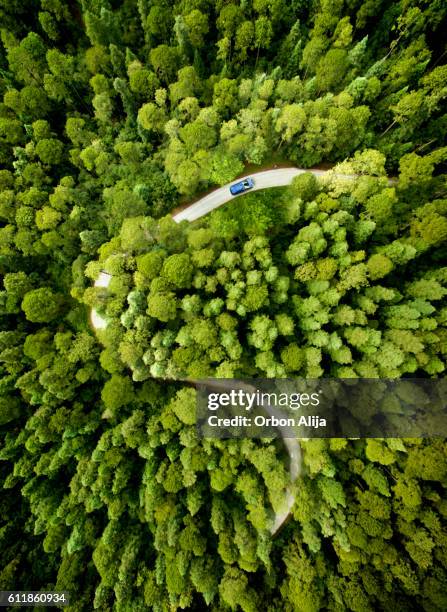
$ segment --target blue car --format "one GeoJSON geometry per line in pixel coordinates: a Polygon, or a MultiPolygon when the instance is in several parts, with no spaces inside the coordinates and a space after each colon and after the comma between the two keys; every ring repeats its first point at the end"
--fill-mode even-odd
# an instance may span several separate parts
{"type": "Polygon", "coordinates": [[[254,181],[252,178],[248,178],[235,184],[230,187],[230,191],[232,195],[236,195],[244,192],[250,189],[254,186],[254,181]]]}

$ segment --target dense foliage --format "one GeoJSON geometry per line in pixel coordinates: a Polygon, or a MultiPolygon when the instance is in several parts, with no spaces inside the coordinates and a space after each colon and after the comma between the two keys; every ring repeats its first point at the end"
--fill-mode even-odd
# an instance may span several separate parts
{"type": "MultiPolygon", "coordinates": [[[[397,184],[398,197],[386,178],[358,177],[354,187],[348,179],[334,179],[321,189],[312,174],[298,176],[285,194],[247,195],[241,203],[230,204],[197,222],[178,225],[168,217],[157,221],[149,217],[134,217],[124,222],[120,234],[101,247],[101,259],[86,266],[87,273],[96,278],[99,268],[114,276],[108,289],[92,288],[84,292],[88,303],[91,299],[110,323],[101,335],[107,351],[101,365],[113,375],[119,362],[131,368],[135,382],[153,378],[181,379],[214,376],[230,378],[247,375],[270,377],[301,376],[312,378],[327,376],[397,377],[410,374],[433,375],[443,372],[446,344],[445,309],[438,306],[446,294],[447,268],[427,266],[432,257],[441,257],[447,226],[439,212],[446,211],[445,200],[411,209],[401,175],[397,184]],[[425,265],[414,265],[421,258],[425,265]]],[[[374,161],[378,172],[381,156],[367,151],[345,166],[355,171],[374,161]]]]}
{"type": "Polygon", "coordinates": [[[267,440],[198,440],[195,427],[195,391],[191,380],[202,376],[327,377],[444,376],[446,360],[447,280],[446,98],[445,27],[447,4],[437,0],[240,0],[76,0],[0,0],[0,272],[3,284],[0,293],[0,589],[70,590],[72,610],[279,610],[446,610],[447,602],[446,516],[447,457],[445,440],[310,440],[302,442],[305,474],[298,480],[292,516],[274,538],[269,531],[289,485],[287,459],[281,443],[267,440]],[[337,173],[360,175],[349,181],[331,173],[322,182],[305,173],[289,187],[244,196],[194,223],[175,224],[168,213],[213,186],[226,184],[242,173],[284,162],[306,167],[337,164],[337,173]],[[88,321],[93,306],[109,321],[96,335],[88,321]],[[114,275],[107,289],[91,286],[101,270],[114,275]]]}

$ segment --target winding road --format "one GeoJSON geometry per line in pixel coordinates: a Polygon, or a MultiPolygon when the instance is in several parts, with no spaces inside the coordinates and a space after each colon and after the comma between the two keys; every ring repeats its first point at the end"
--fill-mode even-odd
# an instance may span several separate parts
{"type": "MultiPolygon", "coordinates": [[[[179,223],[183,221],[193,221],[207,214],[213,210],[228,202],[246,194],[243,193],[233,196],[230,192],[230,186],[236,182],[242,181],[249,176],[254,179],[254,186],[249,192],[275,187],[282,187],[291,184],[294,178],[299,175],[309,172],[320,179],[327,175],[337,178],[344,178],[350,180],[356,179],[357,175],[348,175],[334,172],[331,170],[311,169],[307,169],[292,167],[280,168],[257,172],[240,178],[222,187],[218,188],[173,216],[173,220],[179,223]]],[[[91,310],[91,321],[94,329],[104,329],[107,325],[105,319],[94,309],[91,310]]],[[[105,272],[101,272],[94,284],[95,287],[102,287],[106,288],[110,282],[111,276],[105,272]]]]}
{"type": "MultiPolygon", "coordinates": [[[[254,178],[254,186],[249,192],[275,187],[282,187],[291,184],[294,178],[299,175],[309,172],[315,176],[321,178],[329,172],[328,170],[310,169],[306,169],[292,167],[267,170],[251,174],[235,180],[235,181],[213,191],[196,202],[173,216],[174,221],[179,222],[184,220],[193,221],[207,214],[227,202],[245,194],[243,193],[233,196],[230,192],[229,188],[231,184],[241,181],[249,177],[254,178]]],[[[331,172],[332,176],[338,178],[354,179],[357,175],[351,175],[339,174],[331,172]]]]}
{"type": "MultiPolygon", "coordinates": [[[[295,177],[302,174],[309,173],[323,180],[326,175],[332,178],[352,180],[358,177],[358,175],[337,173],[332,170],[312,169],[307,169],[292,167],[286,167],[257,172],[240,178],[222,187],[218,188],[171,217],[178,223],[185,221],[193,221],[207,214],[213,210],[228,202],[246,194],[243,193],[233,196],[230,192],[230,185],[250,177],[254,179],[254,186],[249,192],[275,187],[282,187],[291,184],[295,177]]],[[[91,321],[94,329],[104,329],[108,323],[98,314],[96,310],[92,308],[91,315],[91,321]]],[[[102,271],[93,285],[97,287],[107,287],[112,277],[107,273],[102,271]]],[[[389,184],[396,184],[396,179],[388,178],[389,184]]]]}
{"type": "MultiPolygon", "coordinates": [[[[97,312],[95,308],[92,308],[91,313],[91,323],[95,330],[98,330],[106,328],[108,322],[97,312]]],[[[112,277],[111,275],[103,271],[99,275],[94,284],[95,287],[100,287],[107,288],[109,284],[112,277]]]]}
{"type": "MultiPolygon", "coordinates": [[[[285,521],[288,517],[295,502],[294,483],[301,474],[302,470],[302,455],[300,445],[293,431],[288,426],[278,425],[277,427],[285,447],[289,456],[289,467],[290,483],[285,493],[280,509],[275,513],[272,524],[270,528],[270,532],[273,536],[285,521]]],[[[188,382],[198,383],[200,386],[215,389],[223,389],[231,391],[235,388],[251,394],[256,393],[257,389],[254,386],[238,381],[236,385],[224,379],[210,379],[205,383],[202,381],[193,380],[188,382]]],[[[280,419],[288,417],[278,407],[274,407],[262,400],[260,404],[269,416],[274,416],[280,419]]]]}
{"type": "MultiPolygon", "coordinates": [[[[282,187],[291,184],[295,177],[308,172],[321,179],[327,175],[332,178],[352,180],[358,176],[338,173],[331,170],[307,169],[291,167],[267,170],[255,173],[242,177],[210,193],[173,216],[173,220],[179,223],[183,221],[193,221],[207,214],[227,202],[245,194],[243,193],[234,196],[229,192],[230,185],[243,180],[249,176],[254,179],[254,187],[249,191],[255,191],[273,187],[282,187]]],[[[295,497],[293,484],[302,473],[302,457],[300,444],[296,438],[288,438],[279,426],[280,433],[290,458],[290,487],[286,494],[282,508],[275,516],[271,531],[272,535],[276,533],[289,515],[295,501],[295,497]]],[[[94,328],[98,330],[103,329],[107,326],[107,321],[93,308],[91,314],[91,321],[94,328]]],[[[105,272],[101,272],[94,284],[95,287],[108,287],[112,276],[105,272]]],[[[265,405],[266,412],[278,414],[278,410],[265,405]]],[[[397,179],[389,178],[387,183],[395,184],[397,179]]]]}

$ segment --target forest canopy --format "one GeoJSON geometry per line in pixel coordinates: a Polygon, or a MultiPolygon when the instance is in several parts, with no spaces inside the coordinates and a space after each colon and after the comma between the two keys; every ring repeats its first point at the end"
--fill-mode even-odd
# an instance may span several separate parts
{"type": "Polygon", "coordinates": [[[281,441],[198,439],[195,424],[195,380],[202,377],[303,377],[384,378],[445,376],[447,345],[447,141],[446,3],[439,0],[224,0],[0,0],[0,590],[68,590],[71,611],[210,610],[218,611],[421,610],[432,612],[447,610],[447,451],[445,439],[317,439],[300,441],[303,461],[301,477],[291,486],[289,458],[281,441]],[[172,213],[235,178],[280,165],[329,170],[321,179],[306,171],[287,186],[247,194],[192,222],[175,223],[172,213]],[[295,498],[289,518],[275,534],[271,527],[289,492],[295,498]],[[89,319],[94,308],[108,324],[95,331],[89,319]],[[112,277],[107,288],[93,285],[102,271],[112,277]]]}

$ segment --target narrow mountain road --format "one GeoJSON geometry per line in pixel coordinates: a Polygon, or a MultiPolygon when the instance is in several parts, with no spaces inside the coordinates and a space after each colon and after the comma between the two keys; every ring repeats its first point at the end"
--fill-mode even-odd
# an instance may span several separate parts
{"type": "MultiPolygon", "coordinates": [[[[302,472],[302,456],[301,447],[296,437],[290,437],[290,430],[281,426],[277,427],[289,456],[289,469],[290,483],[283,500],[282,505],[275,515],[273,524],[271,528],[272,536],[276,533],[288,517],[295,502],[296,496],[294,490],[294,484],[302,472]]],[[[275,416],[279,418],[286,417],[278,409],[264,404],[263,407],[270,416],[275,416]]]]}
{"type": "MultiPolygon", "coordinates": [[[[272,524],[270,528],[270,532],[273,536],[289,516],[295,501],[294,483],[302,472],[302,457],[301,448],[293,430],[286,426],[278,425],[277,429],[289,456],[289,470],[290,482],[281,503],[280,507],[275,513],[272,524]]],[[[241,382],[236,382],[235,386],[225,379],[210,379],[206,382],[195,380],[188,381],[203,387],[220,390],[222,389],[230,391],[234,388],[251,394],[255,394],[257,390],[254,386],[241,382]]],[[[279,419],[286,419],[287,415],[285,414],[277,407],[272,406],[264,400],[260,404],[269,416],[273,416],[279,419]]]]}
{"type": "MultiPolygon", "coordinates": [[[[275,187],[282,187],[291,184],[296,176],[309,172],[315,176],[322,179],[327,175],[334,178],[352,180],[358,176],[336,173],[331,170],[309,169],[291,167],[274,169],[254,173],[238,179],[212,192],[173,216],[173,220],[179,223],[184,220],[193,221],[207,214],[227,202],[243,195],[244,193],[234,196],[230,193],[230,186],[235,183],[241,181],[250,176],[254,181],[254,187],[245,193],[275,187]]],[[[302,473],[302,456],[300,444],[297,439],[287,437],[280,427],[278,428],[290,458],[290,487],[286,494],[282,510],[275,515],[274,523],[270,532],[274,534],[288,517],[295,501],[295,496],[293,492],[293,484],[302,473]]],[[[91,322],[95,329],[104,329],[107,325],[107,321],[93,308],[91,314],[91,322]]],[[[112,276],[105,272],[101,272],[94,285],[98,287],[108,287],[112,276]]],[[[397,182],[395,178],[388,178],[389,185],[397,182]]],[[[267,412],[274,411],[270,406],[264,406],[267,412]]]]}
{"type": "MultiPolygon", "coordinates": [[[[107,327],[107,321],[97,312],[95,308],[92,308],[91,313],[91,322],[94,329],[97,330],[103,329],[107,327]]],[[[109,284],[112,277],[111,275],[107,273],[102,271],[99,275],[94,284],[95,287],[107,288],[109,284]]]]}
{"type": "MultiPolygon", "coordinates": [[[[321,178],[329,172],[328,170],[310,169],[306,169],[292,167],[288,168],[280,168],[254,173],[235,180],[235,181],[215,190],[172,217],[176,222],[180,222],[184,220],[193,221],[203,216],[227,202],[245,194],[243,193],[233,196],[230,192],[230,185],[243,180],[249,176],[254,179],[254,187],[249,192],[275,187],[281,187],[289,185],[296,176],[309,172],[315,176],[321,178]]],[[[354,179],[357,175],[348,175],[332,173],[333,176],[339,178],[354,179]]]]}

